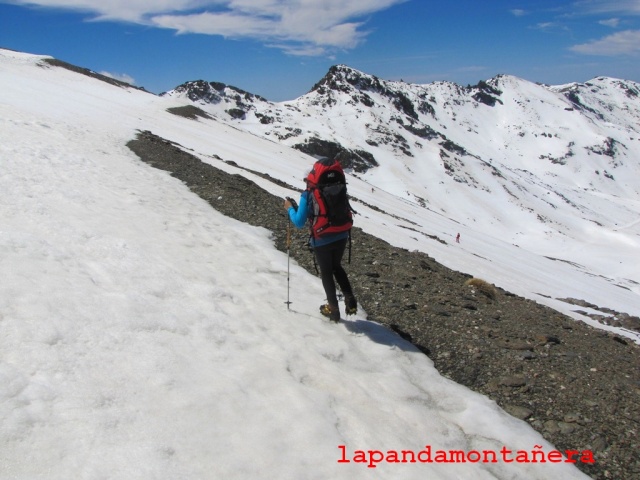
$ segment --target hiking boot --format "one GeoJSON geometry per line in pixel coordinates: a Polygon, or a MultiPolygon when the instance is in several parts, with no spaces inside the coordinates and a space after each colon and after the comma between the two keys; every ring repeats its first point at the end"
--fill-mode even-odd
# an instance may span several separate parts
{"type": "Polygon", "coordinates": [[[332,306],[328,304],[320,305],[320,313],[324,316],[329,318],[333,322],[338,323],[340,320],[340,312],[338,306],[332,306]]]}
{"type": "Polygon", "coordinates": [[[345,311],[347,315],[352,315],[356,313],[357,313],[357,302],[355,297],[351,294],[345,294],[345,311]]]}

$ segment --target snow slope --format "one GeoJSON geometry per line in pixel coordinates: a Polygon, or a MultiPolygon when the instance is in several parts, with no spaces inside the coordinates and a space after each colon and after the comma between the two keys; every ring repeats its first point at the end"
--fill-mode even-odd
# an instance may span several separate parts
{"type": "Polygon", "coordinates": [[[0,479],[64,479],[363,478],[514,479],[585,478],[571,463],[380,463],[375,469],[359,462],[339,463],[342,444],[349,459],[356,450],[416,450],[424,449],[552,451],[552,447],[525,423],[508,416],[485,398],[439,376],[428,358],[377,325],[358,318],[336,326],[322,321],[315,312],[323,293],[318,280],[293,264],[292,311],[285,310],[286,256],[274,249],[268,232],[223,217],[171,176],[141,163],[125,146],[138,129],[147,129],[197,150],[204,157],[213,153],[252,164],[278,158],[274,168],[284,177],[309,161],[300,154],[213,121],[193,122],[165,113],[174,102],[41,64],[41,57],[0,50],[0,264],[3,273],[0,301],[0,479]]]}

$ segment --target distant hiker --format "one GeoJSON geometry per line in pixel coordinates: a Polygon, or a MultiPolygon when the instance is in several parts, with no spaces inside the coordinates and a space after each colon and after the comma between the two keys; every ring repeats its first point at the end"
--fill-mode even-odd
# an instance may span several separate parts
{"type": "Polygon", "coordinates": [[[457,233],[456,240],[457,243],[460,243],[460,233],[457,233]]]}
{"type": "Polygon", "coordinates": [[[350,231],[353,224],[352,211],[349,205],[343,169],[337,160],[324,159],[316,162],[305,180],[307,189],[300,196],[299,205],[296,210],[295,202],[288,198],[283,202],[292,223],[298,228],[302,228],[308,220],[311,233],[309,241],[314,253],[327,299],[327,304],[321,305],[320,312],[334,322],[340,321],[340,313],[336,290],[336,281],[344,295],[346,315],[357,313],[357,302],[347,275],[341,263],[347,244],[350,239],[350,231]]]}

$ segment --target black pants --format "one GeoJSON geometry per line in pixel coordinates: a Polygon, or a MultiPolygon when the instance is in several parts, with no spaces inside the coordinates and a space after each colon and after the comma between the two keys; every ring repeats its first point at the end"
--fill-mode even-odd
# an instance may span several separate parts
{"type": "Polygon", "coordinates": [[[322,246],[314,248],[316,259],[320,272],[322,282],[327,298],[328,304],[337,306],[338,302],[336,292],[336,281],[344,295],[352,295],[352,289],[346,272],[342,266],[341,261],[346,248],[348,238],[322,246]]]}

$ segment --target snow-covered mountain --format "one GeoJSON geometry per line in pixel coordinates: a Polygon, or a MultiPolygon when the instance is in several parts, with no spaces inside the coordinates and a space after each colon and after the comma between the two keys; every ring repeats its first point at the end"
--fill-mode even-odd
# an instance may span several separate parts
{"type": "Polygon", "coordinates": [[[354,171],[365,171],[392,157],[422,162],[460,182],[482,188],[487,183],[481,174],[474,175],[475,164],[470,158],[497,165],[490,171],[496,176],[501,163],[505,168],[530,168],[534,173],[554,171],[548,165],[587,164],[594,169],[588,173],[610,179],[627,155],[634,159],[640,128],[640,84],[599,77],[588,83],[552,87],[534,84],[518,78],[503,75],[467,88],[448,82],[419,85],[385,81],[345,66],[336,66],[307,94],[291,102],[271,103],[263,98],[220,83],[199,81],[186,83],[162,95],[188,99],[221,118],[236,119],[242,127],[312,154],[327,156],[342,152],[348,166],[351,160],[354,171]],[[591,155],[608,157],[604,162],[580,160],[591,155]]]}
{"type": "Polygon", "coordinates": [[[334,156],[340,153],[344,163],[372,185],[444,213],[459,222],[479,221],[495,223],[496,236],[520,242],[520,232],[512,225],[513,211],[530,212],[523,220],[550,234],[573,235],[563,220],[566,215],[579,217],[590,223],[621,228],[636,220],[640,185],[637,180],[640,161],[640,87],[637,83],[601,77],[586,83],[550,87],[503,75],[467,88],[448,82],[419,85],[385,81],[345,66],[336,66],[307,94],[290,102],[272,103],[262,98],[219,83],[189,82],[163,95],[188,99],[219,118],[234,120],[239,127],[313,155],[334,156]],[[453,207],[449,193],[454,188],[479,207],[469,212],[453,207]],[[612,219],[609,208],[599,208],[600,203],[614,207],[618,213],[612,219]],[[487,203],[500,205],[499,212],[484,208],[487,203]],[[399,170],[410,175],[392,175],[399,170]]]}
{"type": "MultiPolygon", "coordinates": [[[[339,156],[354,175],[372,188],[453,220],[462,229],[481,231],[496,242],[505,242],[544,257],[552,258],[604,279],[619,287],[640,293],[640,112],[640,84],[601,76],[588,82],[556,86],[541,85],[503,74],[474,86],[464,87],[444,81],[420,86],[399,81],[386,81],[345,66],[335,66],[303,97],[276,104],[226,85],[192,81],[162,95],[189,101],[210,114],[244,130],[315,156],[339,156]]],[[[417,222],[429,229],[424,213],[417,213],[417,222]]]]}
{"type": "MultiPolygon", "coordinates": [[[[171,114],[185,103],[107,82],[88,71],[74,72],[47,58],[0,49],[0,263],[3,275],[0,296],[0,479],[231,479],[266,478],[291,479],[389,479],[581,479],[585,476],[526,423],[507,415],[495,403],[440,376],[428,358],[392,332],[362,318],[335,326],[320,319],[316,308],[323,291],[318,279],[292,264],[294,311],[283,306],[288,256],[276,250],[268,232],[223,216],[171,175],[143,163],[126,145],[140,130],[148,130],[227,172],[244,175],[280,197],[294,192],[240,167],[269,174],[292,185],[311,158],[213,119],[190,120],[171,114]]],[[[376,203],[377,208],[361,206],[360,226],[401,243],[416,244],[402,217],[417,216],[422,210],[392,195],[369,196],[369,185],[353,177],[351,184],[355,196],[376,203]]],[[[485,234],[467,229],[460,248],[438,243],[437,256],[464,259],[473,271],[492,266],[497,252],[485,234]]],[[[503,271],[545,263],[544,259],[501,245],[503,271]]],[[[424,210],[434,229],[452,229],[452,221],[424,210]]],[[[547,275],[582,278],[549,261],[547,275]]],[[[591,284],[610,293],[605,281],[591,284]]],[[[625,296],[611,300],[625,308],[625,296]]]]}

